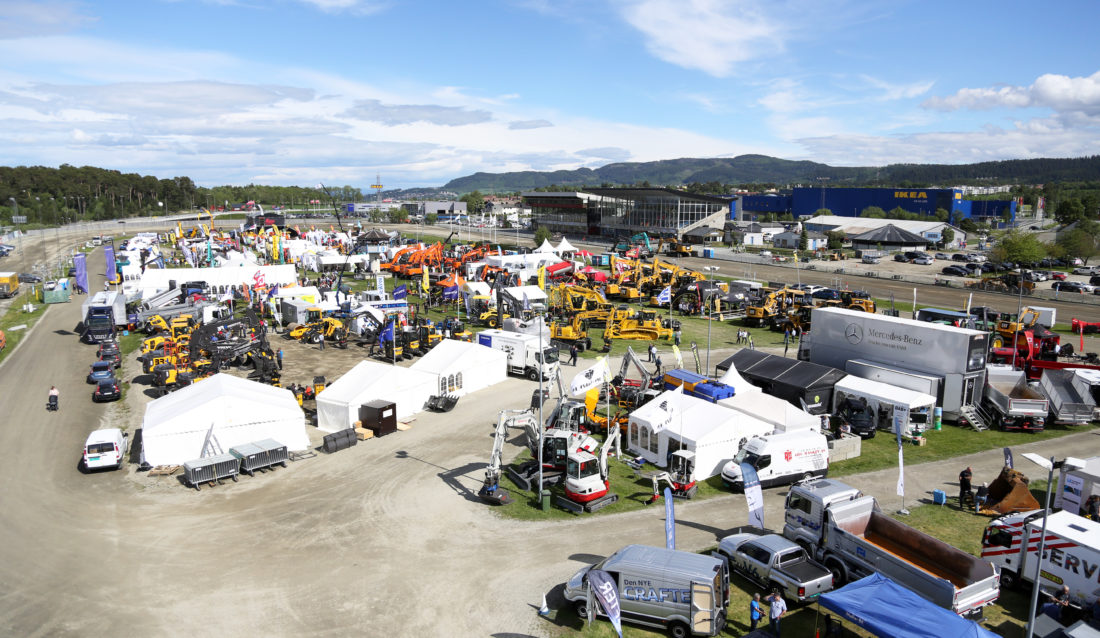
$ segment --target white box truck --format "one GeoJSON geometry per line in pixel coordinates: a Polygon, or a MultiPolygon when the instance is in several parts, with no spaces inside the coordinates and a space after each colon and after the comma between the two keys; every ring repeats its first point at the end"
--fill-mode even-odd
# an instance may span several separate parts
{"type": "MultiPolygon", "coordinates": [[[[1040,590],[1048,592],[1056,591],[1064,585],[1070,588],[1071,604],[1086,609],[1100,595],[1100,523],[1064,511],[1051,514],[1047,519],[1046,539],[1043,558],[1040,565],[1040,590]]],[[[1002,585],[1009,589],[1022,581],[1033,584],[1039,555],[1039,539],[1043,524],[1043,510],[1035,510],[1030,512],[1010,514],[993,520],[983,533],[981,557],[999,566],[1002,585]]]]}
{"type": "Polygon", "coordinates": [[[881,513],[874,498],[863,494],[855,488],[833,479],[820,479],[793,485],[787,496],[783,535],[803,546],[833,573],[836,588],[877,571],[935,604],[961,615],[980,615],[981,609],[995,601],[999,594],[998,572],[990,561],[982,560],[881,513]]]}
{"type": "MultiPolygon", "coordinates": [[[[589,615],[588,573],[593,569],[605,571],[615,580],[622,620],[639,625],[667,630],[670,635],[679,636],[699,635],[714,636],[721,632],[726,622],[726,609],[729,603],[729,579],[727,563],[722,558],[669,549],[639,545],[628,545],[599,562],[578,571],[565,583],[564,598],[573,605],[578,615],[585,620],[589,615]]],[[[603,616],[602,608],[597,608],[598,615],[603,616]]]]}
{"type": "Polygon", "coordinates": [[[721,474],[723,484],[736,490],[743,490],[744,483],[740,463],[748,463],[755,468],[762,487],[789,484],[801,480],[825,477],[828,471],[828,443],[824,434],[815,430],[801,430],[753,437],[741,449],[734,458],[723,467],[721,474]]]}
{"type": "Polygon", "coordinates": [[[508,355],[508,369],[510,373],[536,380],[541,376],[544,380],[553,379],[559,364],[559,350],[557,346],[541,340],[539,336],[505,331],[498,329],[491,329],[477,333],[477,344],[503,351],[508,355]]]}
{"type": "Polygon", "coordinates": [[[838,308],[813,308],[812,315],[813,330],[803,339],[808,361],[838,368],[861,377],[864,367],[850,365],[854,359],[895,372],[894,379],[879,375],[873,379],[922,392],[928,392],[928,379],[941,379],[936,396],[946,419],[957,420],[964,408],[976,406],[982,399],[990,339],[986,332],[838,308]]]}

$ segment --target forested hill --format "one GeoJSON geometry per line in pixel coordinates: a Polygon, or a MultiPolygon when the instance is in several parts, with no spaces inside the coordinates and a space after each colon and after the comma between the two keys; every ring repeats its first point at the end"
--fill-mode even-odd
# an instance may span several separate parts
{"type": "Polygon", "coordinates": [[[919,185],[935,185],[976,184],[991,185],[1015,183],[1037,184],[1055,181],[1091,181],[1100,176],[1100,156],[1077,158],[1050,158],[998,161],[956,165],[942,164],[896,164],[879,167],[836,167],[809,161],[794,161],[760,155],[744,155],[732,158],[688,158],[638,163],[614,163],[595,169],[583,168],[571,171],[487,173],[481,172],[452,180],[445,185],[445,189],[462,193],[477,190],[493,192],[531,190],[550,186],[565,187],[648,184],[658,186],[716,182],[723,184],[813,184],[824,178],[830,186],[919,185]]]}

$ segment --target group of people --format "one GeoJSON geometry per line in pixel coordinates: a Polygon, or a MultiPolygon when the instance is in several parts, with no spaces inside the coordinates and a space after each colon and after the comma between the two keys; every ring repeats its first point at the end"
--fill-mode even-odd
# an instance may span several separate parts
{"type": "Polygon", "coordinates": [[[656,370],[658,375],[661,374],[662,368],[662,362],[655,344],[651,344],[647,349],[648,358],[646,362],[656,363],[656,370]]]}
{"type": "MultiPolygon", "coordinates": [[[[764,600],[768,606],[768,616],[771,629],[777,638],[780,638],[780,621],[787,611],[785,602],[778,590],[774,589],[764,600]]],[[[754,631],[764,615],[763,605],[760,594],[755,592],[749,604],[750,620],[751,624],[750,631],[754,631]]]]}
{"type": "Polygon", "coordinates": [[[738,328],[737,333],[736,344],[746,346],[754,350],[754,346],[752,334],[747,330],[738,328]]]}

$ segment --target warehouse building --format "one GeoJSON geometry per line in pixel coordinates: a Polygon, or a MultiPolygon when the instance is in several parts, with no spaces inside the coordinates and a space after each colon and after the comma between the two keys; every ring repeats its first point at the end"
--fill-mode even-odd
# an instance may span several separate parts
{"type": "Polygon", "coordinates": [[[803,225],[808,231],[821,233],[834,232],[843,232],[849,241],[859,236],[890,226],[920,236],[929,244],[937,244],[942,241],[945,229],[951,228],[954,235],[951,242],[946,245],[947,249],[962,246],[968,236],[965,232],[947,223],[935,220],[927,221],[897,220],[874,218],[830,216],[818,216],[803,221],[803,225]]]}
{"type": "Polygon", "coordinates": [[[934,188],[909,189],[897,188],[853,188],[795,187],[791,195],[742,195],[742,207],[747,217],[763,214],[790,214],[797,218],[814,215],[819,209],[828,209],[834,216],[857,217],[868,207],[878,207],[885,211],[900,208],[908,212],[932,216],[940,209],[979,221],[1001,220],[1006,211],[1015,222],[1018,201],[1014,200],[978,201],[964,199],[966,192],[961,188],[938,189],[934,188]]]}
{"type": "Polygon", "coordinates": [[[645,232],[652,236],[674,236],[681,238],[690,231],[706,228],[723,229],[726,221],[740,216],[739,201],[737,197],[692,194],[670,188],[592,188],[571,192],[523,192],[523,202],[531,208],[535,227],[545,227],[553,232],[576,236],[600,236],[611,237],[645,232]]]}

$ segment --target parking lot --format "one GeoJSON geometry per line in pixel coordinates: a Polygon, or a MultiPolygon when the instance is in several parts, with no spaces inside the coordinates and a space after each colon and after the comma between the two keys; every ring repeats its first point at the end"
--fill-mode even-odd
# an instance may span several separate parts
{"type": "MultiPolygon", "coordinates": [[[[0,440],[9,454],[0,468],[6,498],[0,518],[0,582],[4,582],[0,629],[12,636],[236,634],[343,636],[354,633],[373,635],[544,636],[564,631],[535,614],[545,593],[554,606],[559,585],[582,565],[632,542],[664,545],[664,510],[655,507],[622,515],[551,522],[504,519],[475,497],[492,444],[491,432],[500,408],[525,406],[535,384],[518,378],[462,399],[452,413],[420,413],[409,430],[362,443],[346,451],[292,462],[289,467],[198,492],[183,488],[176,477],[150,478],[131,465],[121,472],[82,473],[78,466],[80,446],[88,432],[99,427],[138,427],[149,396],[130,391],[122,403],[92,405],[85,379],[93,348],[76,343],[80,299],[51,307],[23,344],[0,367],[7,419],[0,440]],[[61,411],[47,414],[43,406],[50,384],[61,388],[61,411]]],[[[734,495],[677,504],[678,542],[682,549],[704,549],[731,528],[748,523],[743,496],[734,495]]],[[[364,355],[354,346],[344,351],[275,340],[285,351],[284,383],[310,381],[315,373],[334,379],[364,355]]],[[[994,475],[1003,458],[997,451],[907,468],[907,490],[914,500],[950,486],[960,467],[972,465],[976,475],[994,475]]],[[[1061,456],[1096,446],[1095,434],[1083,433],[1039,443],[1022,442],[1014,451],[1061,456]]],[[[896,470],[890,469],[845,479],[893,507],[896,470]]],[[[783,490],[765,492],[766,522],[780,522],[783,490]]],[[[92,290],[102,285],[103,257],[98,249],[89,257],[92,290]]],[[[505,460],[520,452],[519,440],[509,440],[505,460]]],[[[320,433],[309,427],[312,443],[320,444],[320,433]]]]}

